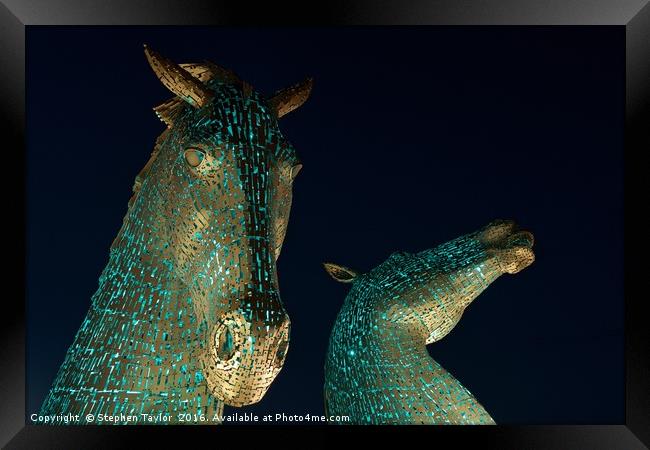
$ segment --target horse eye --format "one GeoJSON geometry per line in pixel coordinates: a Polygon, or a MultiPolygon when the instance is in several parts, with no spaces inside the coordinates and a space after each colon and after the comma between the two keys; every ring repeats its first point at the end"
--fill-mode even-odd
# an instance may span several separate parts
{"type": "Polygon", "coordinates": [[[198,149],[194,148],[188,148],[184,154],[185,160],[189,166],[194,168],[199,166],[203,160],[205,156],[204,152],[198,149]]]}
{"type": "Polygon", "coordinates": [[[292,180],[295,179],[295,178],[302,168],[303,167],[302,164],[297,164],[291,168],[291,175],[290,175],[292,180]]]}

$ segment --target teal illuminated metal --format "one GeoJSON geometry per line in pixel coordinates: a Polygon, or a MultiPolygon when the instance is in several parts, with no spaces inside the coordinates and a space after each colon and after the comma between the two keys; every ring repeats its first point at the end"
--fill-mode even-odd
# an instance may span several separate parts
{"type": "Polygon", "coordinates": [[[117,420],[103,423],[129,424],[146,422],[144,415],[166,417],[161,423],[217,423],[224,404],[239,406],[259,402],[281,369],[289,339],[289,320],[279,296],[276,266],[289,217],[293,174],[299,163],[293,146],[282,136],[277,119],[298,106],[307,98],[312,82],[287,89],[265,99],[234,74],[211,63],[177,65],[148,48],[144,51],[158,78],[177,96],[154,109],[168,127],[158,138],[152,156],[136,180],[126,216],[110,250],[109,261],[101,275],[89,311],[71,345],[40,411],[44,415],[77,415],[77,423],[98,423],[101,415],[120,415],[117,420]],[[139,422],[122,417],[141,417],[139,422]]]}
{"type": "Polygon", "coordinates": [[[339,313],[331,334],[325,369],[325,403],[327,415],[350,417],[340,421],[344,424],[494,424],[493,419],[471,393],[445,369],[429,356],[426,345],[439,340],[449,333],[459,321],[466,307],[499,276],[505,273],[517,273],[534,261],[532,233],[517,230],[512,221],[497,221],[477,232],[463,236],[433,249],[414,254],[397,252],[371,271],[361,274],[338,264],[325,264],[326,270],[339,281],[353,284],[339,313]]]}

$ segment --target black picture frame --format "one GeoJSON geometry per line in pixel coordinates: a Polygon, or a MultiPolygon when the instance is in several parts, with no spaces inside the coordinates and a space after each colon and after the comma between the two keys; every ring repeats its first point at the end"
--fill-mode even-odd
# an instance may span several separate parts
{"type": "MultiPolygon", "coordinates": [[[[12,172],[23,176],[25,147],[25,30],[30,25],[242,25],[252,26],[294,25],[307,26],[387,25],[519,25],[523,26],[606,25],[626,28],[625,222],[626,416],[624,424],[591,425],[465,427],[419,427],[416,432],[438,444],[461,446],[471,443],[497,448],[543,448],[636,449],[650,444],[650,338],[644,313],[644,298],[636,294],[633,285],[641,279],[640,256],[637,237],[642,236],[641,224],[632,219],[638,204],[631,199],[631,194],[641,191],[641,165],[637,159],[650,148],[650,6],[646,0],[606,1],[598,0],[537,2],[533,0],[435,1],[417,0],[407,4],[368,1],[311,3],[303,6],[282,6],[275,3],[255,6],[246,3],[172,0],[158,1],[93,0],[67,3],[61,0],[12,0],[0,4],[0,54],[2,58],[0,74],[0,99],[6,156],[5,167],[10,167],[12,172]]],[[[2,324],[0,387],[0,444],[9,448],[100,448],[124,445],[145,432],[151,442],[202,438],[216,440],[212,427],[184,427],[180,434],[177,427],[159,429],[148,427],[50,427],[25,424],[25,293],[27,288],[24,284],[17,297],[5,294],[2,324]]],[[[25,212],[24,181],[4,176],[6,218],[16,229],[6,241],[16,256],[4,260],[19,271],[25,266],[24,216],[25,212]]],[[[333,432],[337,441],[350,431],[334,427],[300,427],[300,431],[333,432]]],[[[279,428],[264,428],[263,436],[277,442],[285,433],[279,428]]],[[[233,438],[242,430],[238,426],[218,431],[233,438]]],[[[394,428],[372,428],[371,433],[393,434],[394,428]]],[[[6,283],[16,285],[22,273],[6,283]]]]}

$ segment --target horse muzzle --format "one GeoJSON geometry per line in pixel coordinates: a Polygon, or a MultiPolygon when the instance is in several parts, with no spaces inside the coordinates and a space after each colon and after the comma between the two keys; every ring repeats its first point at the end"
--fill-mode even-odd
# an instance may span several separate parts
{"type": "Polygon", "coordinates": [[[272,323],[255,320],[249,321],[239,312],[230,312],[223,315],[210,334],[208,344],[209,353],[204,365],[205,377],[214,396],[231,406],[244,406],[259,402],[265,394],[284,364],[289,344],[290,321],[285,312],[272,323]]]}

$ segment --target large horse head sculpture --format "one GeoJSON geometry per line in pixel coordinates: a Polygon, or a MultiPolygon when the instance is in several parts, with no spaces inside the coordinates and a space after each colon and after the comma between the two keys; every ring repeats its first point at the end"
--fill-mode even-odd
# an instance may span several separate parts
{"type": "Polygon", "coordinates": [[[189,288],[198,323],[205,323],[206,347],[197,354],[202,362],[203,375],[217,397],[234,406],[246,405],[260,400],[283,365],[289,339],[289,319],[280,300],[276,270],[276,260],[280,253],[290,212],[292,182],[301,166],[294,150],[279,130],[277,119],[303,103],[311,90],[310,80],[266,100],[231,72],[212,64],[175,64],[145,47],[146,55],[159,80],[177,96],[155,110],[169,127],[149,167],[139,177],[135,203],[148,204],[157,200],[159,242],[164,246],[152,261],[166,259],[172,264],[182,284],[189,288]]]}
{"type": "Polygon", "coordinates": [[[211,63],[176,64],[145,46],[145,54],[158,79],[176,96],[154,109],[167,128],[158,138],[151,159],[137,177],[123,226],[112,245],[109,263],[103,273],[88,316],[69,351],[43,410],[62,412],[83,410],[83,402],[97,403],[100,393],[109,390],[122,392],[117,401],[125,401],[151,412],[196,411],[219,412],[222,403],[239,407],[260,401],[283,365],[289,342],[290,321],[280,298],[276,268],[289,217],[293,181],[301,166],[295,151],[278,128],[278,119],[301,105],[311,92],[311,79],[265,98],[232,72],[211,63]],[[69,406],[69,390],[93,392],[83,399],[75,398],[69,406]],[[87,361],[88,350],[95,356],[105,355],[102,361],[87,361]]]}
{"type": "Polygon", "coordinates": [[[497,278],[505,273],[514,274],[528,266],[534,261],[532,233],[518,230],[513,221],[496,221],[481,230],[458,238],[434,248],[414,254],[397,252],[371,271],[360,274],[343,266],[327,263],[324,268],[338,281],[352,283],[352,287],[338,316],[331,335],[325,370],[325,394],[327,414],[350,417],[343,423],[408,424],[490,424],[495,422],[466,388],[429,356],[425,345],[441,340],[457,325],[466,307],[497,278]]]}

